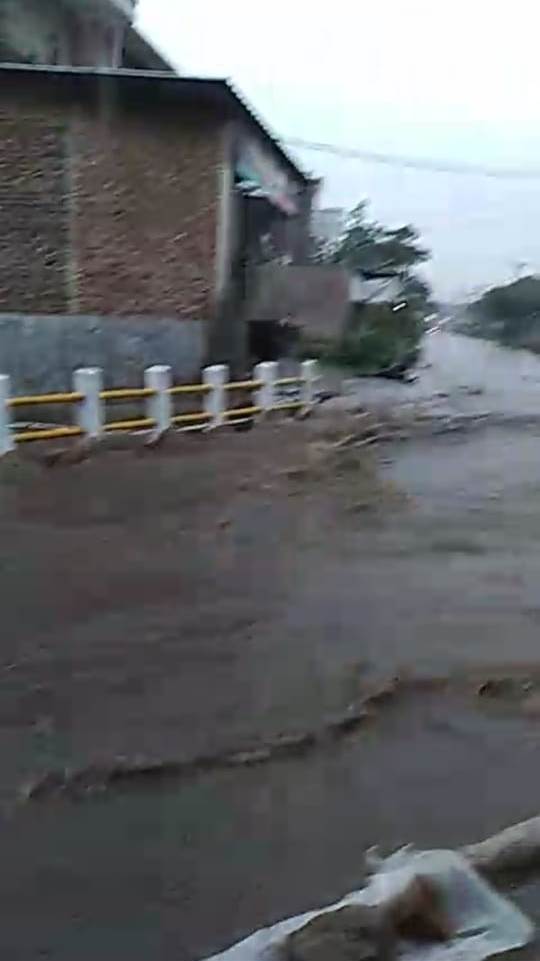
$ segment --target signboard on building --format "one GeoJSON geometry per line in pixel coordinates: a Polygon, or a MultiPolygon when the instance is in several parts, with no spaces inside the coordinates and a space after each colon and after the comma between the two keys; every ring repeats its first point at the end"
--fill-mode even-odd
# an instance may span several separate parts
{"type": "Polygon", "coordinates": [[[297,215],[299,211],[298,198],[298,188],[287,172],[272,155],[255,139],[246,137],[242,140],[239,151],[237,163],[237,172],[243,182],[248,183],[254,191],[263,196],[289,216],[297,215]]]}

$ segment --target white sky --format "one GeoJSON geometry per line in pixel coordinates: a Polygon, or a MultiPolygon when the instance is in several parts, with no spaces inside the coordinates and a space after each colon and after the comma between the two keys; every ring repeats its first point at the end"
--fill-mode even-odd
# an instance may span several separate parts
{"type": "MultiPolygon", "coordinates": [[[[336,0],[318,7],[310,0],[276,0],[266,4],[251,0],[139,0],[139,26],[183,73],[229,77],[277,134],[393,154],[498,166],[540,168],[540,6],[533,0],[497,4],[490,0],[454,0],[446,5],[434,0],[336,0]]],[[[390,224],[411,220],[421,230],[434,255],[429,272],[441,297],[460,297],[477,287],[510,278],[517,262],[527,262],[527,269],[540,272],[540,180],[506,181],[393,168],[304,152],[298,157],[305,168],[325,177],[324,204],[350,207],[363,198],[370,199],[374,216],[390,224]]]]}

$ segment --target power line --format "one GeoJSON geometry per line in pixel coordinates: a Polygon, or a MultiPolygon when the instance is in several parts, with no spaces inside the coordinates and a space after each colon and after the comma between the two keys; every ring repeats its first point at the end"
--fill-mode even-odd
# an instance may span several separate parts
{"type": "Polygon", "coordinates": [[[506,179],[535,180],[540,179],[540,168],[493,167],[463,162],[442,161],[426,158],[417,158],[399,155],[394,155],[325,143],[312,142],[296,138],[287,138],[282,141],[286,146],[324,153],[340,157],[344,159],[354,159],[366,162],[396,167],[439,173],[480,176],[496,179],[506,179]]]}

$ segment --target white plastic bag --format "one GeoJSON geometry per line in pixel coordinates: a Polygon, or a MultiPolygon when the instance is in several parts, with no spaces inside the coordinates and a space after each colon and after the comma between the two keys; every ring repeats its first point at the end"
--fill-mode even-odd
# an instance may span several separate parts
{"type": "Polygon", "coordinates": [[[295,917],[258,931],[233,947],[206,961],[282,961],[281,949],[286,937],[320,914],[335,910],[350,904],[380,905],[403,890],[417,874],[432,878],[441,893],[446,913],[456,934],[452,940],[446,943],[414,944],[404,943],[400,957],[405,961],[481,961],[493,954],[521,947],[529,941],[533,934],[533,925],[519,910],[482,880],[461,855],[451,851],[416,851],[409,847],[397,852],[382,862],[366,887],[347,896],[334,905],[295,917]]]}

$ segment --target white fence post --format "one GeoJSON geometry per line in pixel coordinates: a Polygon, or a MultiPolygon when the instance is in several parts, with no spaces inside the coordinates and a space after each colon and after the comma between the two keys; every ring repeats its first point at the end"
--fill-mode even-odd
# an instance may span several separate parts
{"type": "Polygon", "coordinates": [[[317,398],[318,364],[316,360],[305,360],[301,366],[301,376],[302,380],[301,389],[301,400],[305,409],[310,410],[314,405],[317,398]]]}
{"type": "Polygon", "coordinates": [[[11,422],[10,409],[7,402],[10,396],[10,377],[7,375],[0,375],[0,456],[10,453],[16,448],[11,429],[11,422]]]}
{"type": "Polygon", "coordinates": [[[77,406],[77,422],[88,438],[96,439],[102,434],[104,425],[104,410],[100,395],[102,388],[102,368],[92,367],[94,368],[78,368],[73,375],[73,391],[83,394],[83,399],[77,406]]]}
{"type": "Polygon", "coordinates": [[[262,385],[257,391],[255,397],[255,404],[261,408],[263,412],[268,412],[276,405],[276,381],[278,378],[278,364],[275,362],[261,362],[254,368],[253,379],[262,383],[262,385]]]}
{"type": "Polygon", "coordinates": [[[161,435],[171,427],[172,419],[172,398],[169,392],[172,382],[172,374],[171,367],[166,365],[156,365],[146,369],[144,375],[144,386],[156,392],[147,398],[147,417],[155,421],[154,429],[157,435],[161,435]]]}
{"type": "Polygon", "coordinates": [[[229,370],[227,365],[212,365],[204,369],[203,374],[203,383],[210,388],[204,395],[204,410],[209,416],[208,427],[215,428],[220,426],[225,422],[226,400],[226,394],[225,385],[227,384],[229,376],[229,370]]]}

